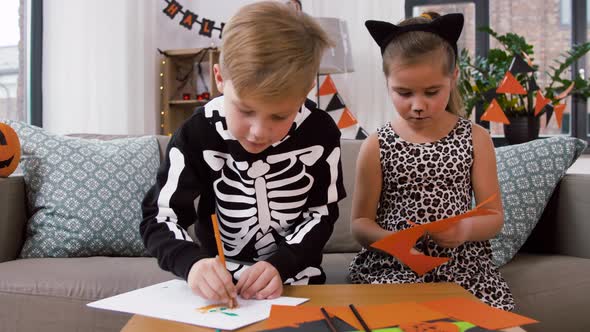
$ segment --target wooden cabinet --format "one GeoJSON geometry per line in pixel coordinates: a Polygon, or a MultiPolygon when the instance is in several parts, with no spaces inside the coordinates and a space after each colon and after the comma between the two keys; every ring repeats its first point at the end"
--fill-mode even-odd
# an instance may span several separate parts
{"type": "Polygon", "coordinates": [[[163,51],[160,66],[160,79],[161,107],[159,111],[160,119],[160,134],[171,135],[194,111],[196,107],[201,106],[220,94],[216,86],[213,73],[213,65],[219,62],[219,51],[215,48],[198,48],[194,49],[178,49],[163,51]]]}

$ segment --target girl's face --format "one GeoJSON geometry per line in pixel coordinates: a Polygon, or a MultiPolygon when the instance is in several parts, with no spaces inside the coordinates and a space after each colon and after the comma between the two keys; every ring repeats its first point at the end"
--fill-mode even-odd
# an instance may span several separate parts
{"type": "Polygon", "coordinates": [[[458,74],[458,68],[451,76],[447,73],[439,57],[433,56],[429,56],[422,61],[410,64],[402,64],[398,62],[394,62],[388,74],[387,81],[388,90],[395,108],[403,120],[407,121],[410,126],[419,128],[431,125],[443,116],[449,100],[451,89],[454,85],[458,74]]]}

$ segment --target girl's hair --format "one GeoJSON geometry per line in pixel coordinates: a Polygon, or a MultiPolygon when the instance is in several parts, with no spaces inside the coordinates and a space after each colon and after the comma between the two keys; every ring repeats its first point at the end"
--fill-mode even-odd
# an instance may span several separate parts
{"type": "MultiPolygon", "coordinates": [[[[432,56],[439,52],[443,54],[443,68],[448,75],[452,75],[457,67],[457,57],[451,45],[441,37],[433,33],[422,31],[409,31],[398,36],[391,41],[387,46],[383,54],[383,70],[385,75],[388,76],[392,65],[395,61],[400,61],[404,64],[414,64],[424,60],[425,56],[432,56]]],[[[449,101],[446,110],[452,113],[463,117],[465,113],[463,101],[456,84],[451,87],[451,91],[449,101]]],[[[398,26],[402,26],[418,24],[426,24],[439,17],[440,15],[434,12],[426,12],[420,16],[407,19],[399,23],[398,26]]]]}

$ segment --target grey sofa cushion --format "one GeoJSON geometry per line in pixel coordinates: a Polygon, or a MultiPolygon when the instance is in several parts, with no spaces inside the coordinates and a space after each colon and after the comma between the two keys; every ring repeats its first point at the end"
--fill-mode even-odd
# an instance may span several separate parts
{"type": "Polygon", "coordinates": [[[98,256],[85,258],[57,258],[23,259],[0,263],[0,292],[27,294],[38,296],[65,297],[88,301],[92,301],[111,296],[159,282],[177,278],[172,274],[160,269],[154,258],[138,257],[107,257],[98,256]]]}
{"type": "Polygon", "coordinates": [[[329,253],[358,252],[361,247],[353,237],[350,229],[351,223],[351,213],[352,197],[354,189],[354,184],[356,161],[359,149],[363,141],[353,140],[341,140],[341,147],[342,150],[341,157],[343,168],[343,179],[345,188],[347,195],[343,200],[339,202],[339,217],[335,224],[334,230],[323,251],[329,253]]]}
{"type": "Polygon", "coordinates": [[[511,262],[502,267],[500,271],[508,283],[516,302],[515,312],[540,320],[539,324],[527,325],[525,329],[529,332],[551,331],[570,332],[579,332],[581,325],[590,328],[590,315],[588,315],[588,308],[590,289],[590,259],[556,255],[541,255],[518,253],[511,262]]]}
{"type": "Polygon", "coordinates": [[[57,258],[21,259],[0,264],[0,318],[0,331],[42,331],[47,332],[60,331],[119,331],[130,317],[129,315],[85,307],[87,303],[100,299],[175,278],[175,276],[160,269],[154,258],[90,257],[88,258],[57,258]]]}

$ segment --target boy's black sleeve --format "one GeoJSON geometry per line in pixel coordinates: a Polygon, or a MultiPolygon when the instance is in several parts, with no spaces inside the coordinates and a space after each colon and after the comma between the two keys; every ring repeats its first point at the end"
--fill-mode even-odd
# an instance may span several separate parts
{"type": "Polygon", "coordinates": [[[331,125],[321,131],[322,139],[321,143],[324,148],[323,155],[314,166],[310,172],[314,179],[314,182],[303,210],[302,219],[295,227],[292,233],[279,243],[277,252],[267,259],[279,272],[283,281],[294,281],[303,277],[307,274],[313,275],[319,271],[311,271],[320,266],[322,259],[322,250],[330,237],[339,214],[337,202],[346,196],[342,176],[340,137],[340,131],[332,121],[331,125]]]}
{"type": "Polygon", "coordinates": [[[158,172],[156,182],[147,194],[142,203],[143,219],[140,225],[140,231],[144,244],[151,255],[157,258],[160,267],[186,280],[191,267],[197,261],[208,256],[197,243],[193,242],[186,230],[197,219],[194,202],[201,192],[202,183],[198,170],[191,167],[190,160],[188,153],[200,153],[200,147],[188,146],[186,134],[189,128],[185,126],[174,134],[167,148],[165,159],[158,172]]]}

